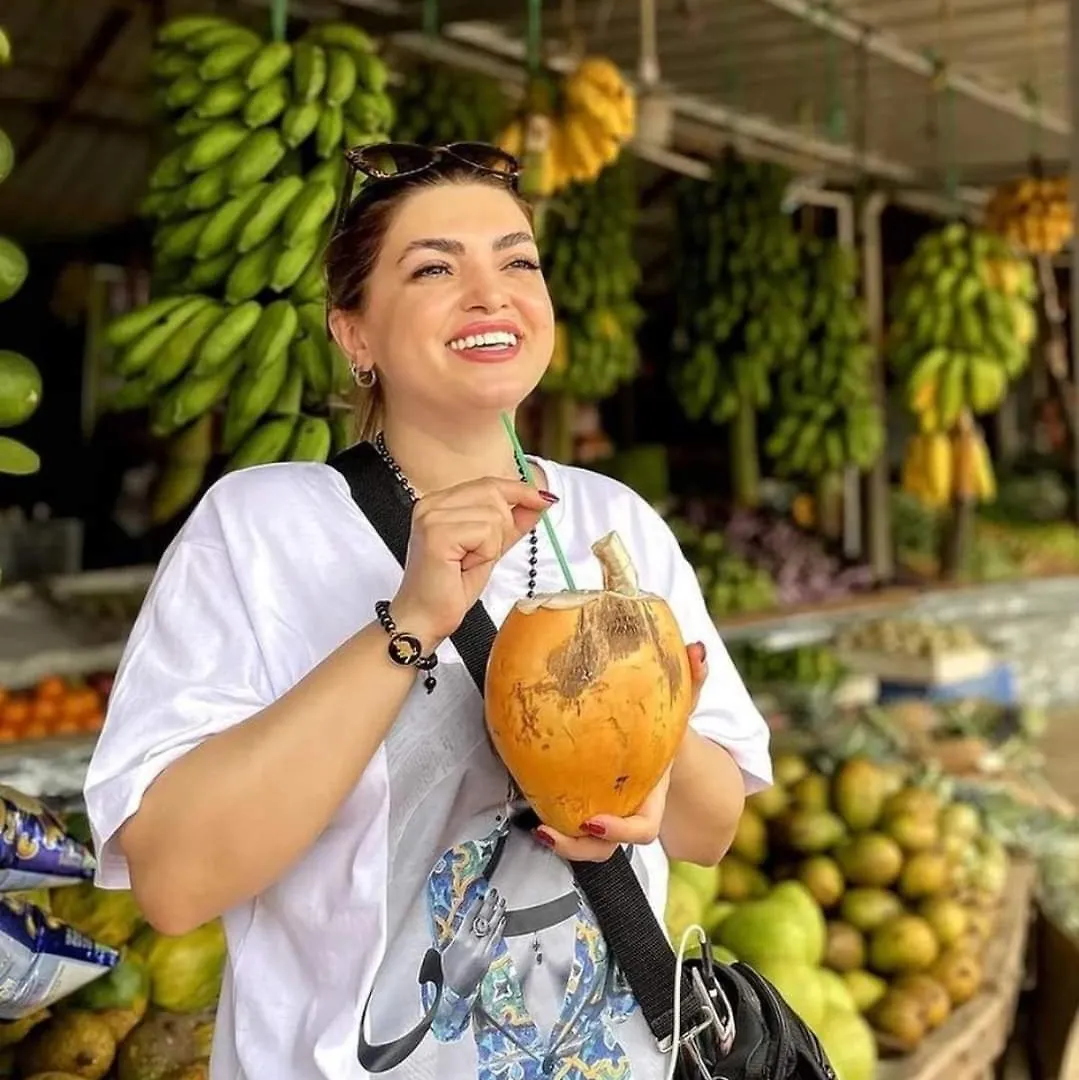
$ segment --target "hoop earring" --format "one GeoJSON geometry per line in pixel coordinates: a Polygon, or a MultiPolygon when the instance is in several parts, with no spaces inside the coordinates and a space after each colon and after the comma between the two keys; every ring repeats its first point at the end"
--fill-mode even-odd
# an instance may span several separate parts
{"type": "Polygon", "coordinates": [[[377,381],[377,375],[374,369],[365,369],[353,366],[353,376],[356,383],[361,389],[369,389],[373,388],[377,381]]]}

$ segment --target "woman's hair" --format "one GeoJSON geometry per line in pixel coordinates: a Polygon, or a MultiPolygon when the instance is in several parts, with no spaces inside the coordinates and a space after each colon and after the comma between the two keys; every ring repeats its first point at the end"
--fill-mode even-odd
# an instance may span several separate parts
{"type": "MultiPolygon", "coordinates": [[[[367,286],[387,232],[398,209],[410,197],[421,190],[446,184],[477,183],[503,190],[516,200],[531,223],[532,208],[503,178],[483,172],[453,159],[443,158],[433,166],[414,176],[371,182],[361,189],[350,206],[339,229],[330,239],[325,256],[325,268],[329,308],[347,311],[362,311],[367,301],[367,286]]],[[[372,440],[382,426],[384,401],[381,381],[368,388],[356,387],[353,397],[355,437],[362,442],[372,440]]]]}

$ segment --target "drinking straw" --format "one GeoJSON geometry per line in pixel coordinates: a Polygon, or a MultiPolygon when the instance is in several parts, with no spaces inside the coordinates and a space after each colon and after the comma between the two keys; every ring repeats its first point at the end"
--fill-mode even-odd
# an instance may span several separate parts
{"type": "MultiPolygon", "coordinates": [[[[508,413],[502,411],[501,418],[512,448],[517,465],[527,482],[535,486],[535,474],[526,458],[508,413]]],[[[546,512],[541,517],[549,540],[558,560],[568,590],[575,591],[576,587],[565,555],[546,512]]]]}

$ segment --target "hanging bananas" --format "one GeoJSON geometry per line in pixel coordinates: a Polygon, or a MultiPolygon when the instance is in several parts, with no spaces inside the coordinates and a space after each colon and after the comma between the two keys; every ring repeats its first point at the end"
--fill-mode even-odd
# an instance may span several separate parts
{"type": "Polygon", "coordinates": [[[958,501],[984,503],[993,501],[996,496],[996,481],[989,453],[981,432],[967,414],[950,433],[940,431],[922,431],[912,435],[908,443],[901,471],[901,488],[930,509],[943,510],[958,501]]]}
{"type": "Polygon", "coordinates": [[[996,411],[1007,394],[1009,383],[1025,370],[1037,325],[1032,302],[1037,292],[1031,265],[1016,258],[1005,240],[957,221],[923,238],[903,268],[892,308],[892,321],[888,333],[888,360],[895,373],[905,381],[908,403],[924,431],[951,430],[965,408],[978,415],[996,411]]]}
{"type": "Polygon", "coordinates": [[[802,259],[806,280],[804,324],[808,342],[795,359],[784,364],[779,373],[777,402],[781,416],[766,448],[781,475],[817,478],[851,465],[866,469],[879,457],[885,439],[881,411],[874,399],[872,369],[874,353],[868,339],[868,324],[857,291],[857,266],[852,254],[833,241],[803,240],[802,259]]]}
{"type": "Polygon", "coordinates": [[[1069,178],[1065,175],[1053,178],[1028,176],[1006,183],[994,191],[986,207],[985,223],[988,230],[1001,236],[1020,250],[1031,255],[1056,255],[1069,243],[1074,233],[1074,209],[1069,196],[1069,178]]]}
{"type": "Polygon", "coordinates": [[[799,240],[788,215],[781,208],[789,176],[770,163],[746,161],[728,151],[708,182],[684,181],[678,195],[678,244],[675,390],[684,411],[692,419],[708,419],[719,424],[730,421],[744,401],[755,409],[766,408],[771,400],[771,370],[795,362],[805,345],[806,284],[800,263],[799,240]]]}
{"type": "Polygon", "coordinates": [[[636,375],[640,361],[635,335],[643,314],[633,298],[641,277],[632,246],[637,212],[637,192],[632,162],[625,157],[603,171],[594,184],[573,184],[551,205],[542,235],[543,263],[558,322],[556,353],[543,382],[544,389],[563,392],[582,400],[597,400],[608,396],[636,375]]]}
{"type": "Polygon", "coordinates": [[[397,122],[394,127],[395,138],[430,146],[437,146],[459,141],[492,142],[507,122],[509,105],[501,86],[496,79],[475,73],[453,69],[442,64],[420,61],[410,68],[395,95],[397,122]]]}
{"type": "Polygon", "coordinates": [[[615,162],[624,146],[632,139],[636,129],[636,100],[633,92],[614,63],[601,55],[584,58],[572,73],[567,76],[560,87],[560,101],[554,108],[538,107],[531,93],[523,114],[510,122],[498,139],[499,145],[514,156],[522,156],[528,145],[528,127],[531,114],[538,111],[546,115],[549,125],[542,150],[535,193],[538,197],[550,197],[572,183],[592,183],[607,166],[615,162]]]}
{"type": "Polygon", "coordinates": [[[346,427],[328,414],[334,399],[351,385],[344,359],[326,336],[321,261],[344,168],[342,153],[347,146],[386,139],[394,118],[386,67],[369,35],[351,23],[317,24],[295,42],[271,42],[223,16],[180,16],[161,27],[151,63],[159,102],[172,121],[166,148],[151,174],[142,212],[154,221],[154,300],[114,321],[105,333],[121,383],[111,403],[115,409],[149,409],[151,431],[169,444],[154,504],[154,520],[166,521],[196,498],[220,451],[227,455],[226,469],[280,460],[322,460],[347,437],[346,427]],[[218,411],[225,415],[219,436],[209,417],[218,411]]]}

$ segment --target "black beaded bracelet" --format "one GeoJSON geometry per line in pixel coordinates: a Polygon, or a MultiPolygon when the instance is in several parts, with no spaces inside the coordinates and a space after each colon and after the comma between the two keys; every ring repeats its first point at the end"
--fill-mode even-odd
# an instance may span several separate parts
{"type": "Polygon", "coordinates": [[[380,625],[390,637],[387,649],[390,660],[399,666],[414,667],[421,671],[427,672],[423,685],[429,695],[436,687],[436,679],[431,673],[438,662],[437,654],[433,652],[427,656],[422,656],[422,643],[415,635],[399,631],[390,613],[390,601],[380,600],[375,605],[375,612],[380,625]]]}

